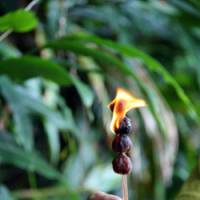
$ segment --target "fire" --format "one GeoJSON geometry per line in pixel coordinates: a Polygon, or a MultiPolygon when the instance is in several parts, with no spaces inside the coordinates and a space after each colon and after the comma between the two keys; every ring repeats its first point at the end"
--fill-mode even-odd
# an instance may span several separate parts
{"type": "Polygon", "coordinates": [[[108,106],[113,113],[111,124],[111,129],[114,133],[114,130],[118,129],[120,125],[120,123],[124,118],[126,114],[130,109],[142,107],[146,106],[146,104],[144,100],[136,98],[131,94],[129,92],[122,88],[117,88],[116,96],[111,103],[108,104],[108,106]]]}

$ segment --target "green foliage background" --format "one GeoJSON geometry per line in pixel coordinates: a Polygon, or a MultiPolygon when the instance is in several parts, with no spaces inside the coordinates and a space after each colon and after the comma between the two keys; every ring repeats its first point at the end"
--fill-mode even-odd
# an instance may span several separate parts
{"type": "Polygon", "coordinates": [[[134,122],[134,134],[131,136],[135,147],[131,153],[133,162],[133,171],[129,177],[129,187],[130,199],[143,200],[200,199],[200,169],[199,162],[200,142],[199,125],[200,113],[199,91],[200,85],[200,4],[199,0],[159,0],[47,0],[37,0],[31,2],[27,0],[2,0],[0,4],[0,30],[2,34],[9,33],[6,37],[0,36],[0,182],[0,200],[27,199],[72,200],[87,199],[91,193],[98,190],[119,195],[121,190],[121,177],[113,173],[111,163],[114,156],[110,147],[113,136],[109,128],[111,114],[106,106],[114,96],[116,87],[124,87],[137,96],[145,99],[148,105],[146,108],[128,113],[134,122]],[[191,176],[182,189],[181,188],[192,172],[191,176]]]}

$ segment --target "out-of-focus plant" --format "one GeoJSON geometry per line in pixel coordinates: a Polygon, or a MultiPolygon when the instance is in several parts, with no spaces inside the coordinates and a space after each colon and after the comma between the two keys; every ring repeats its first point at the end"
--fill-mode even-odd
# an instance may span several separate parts
{"type": "MultiPolygon", "coordinates": [[[[147,101],[148,107],[138,112],[130,113],[138,133],[134,138],[133,169],[129,182],[130,199],[174,199],[178,193],[181,186],[197,163],[199,152],[199,115],[200,111],[199,96],[200,71],[198,66],[200,46],[199,39],[199,17],[200,5],[197,0],[185,1],[174,0],[166,1],[97,1],[87,1],[55,0],[37,1],[31,11],[21,9],[35,2],[22,1],[18,0],[14,1],[0,1],[0,31],[4,32],[0,42],[0,110],[1,114],[0,123],[0,181],[2,185],[0,189],[0,195],[4,200],[13,199],[86,199],[92,191],[101,190],[118,194],[121,178],[113,173],[111,165],[112,153],[109,149],[113,137],[109,130],[110,115],[107,110],[106,105],[113,96],[117,86],[124,87],[142,97],[147,101]]],[[[198,191],[190,192],[186,184],[177,199],[198,198],[198,191]]],[[[199,184],[199,177],[194,182],[199,184]]]]}

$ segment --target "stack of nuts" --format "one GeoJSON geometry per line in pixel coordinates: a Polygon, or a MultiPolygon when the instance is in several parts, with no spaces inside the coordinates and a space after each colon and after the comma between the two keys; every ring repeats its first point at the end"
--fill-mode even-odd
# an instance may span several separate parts
{"type": "Polygon", "coordinates": [[[130,150],[132,146],[132,142],[130,138],[129,139],[129,135],[132,130],[132,123],[130,119],[126,116],[125,116],[123,120],[122,120],[118,129],[114,130],[116,134],[114,140],[113,138],[112,147],[113,151],[117,153],[117,157],[112,161],[113,169],[116,173],[121,174],[128,174],[131,172],[132,168],[132,164],[130,159],[127,154],[130,150]]]}

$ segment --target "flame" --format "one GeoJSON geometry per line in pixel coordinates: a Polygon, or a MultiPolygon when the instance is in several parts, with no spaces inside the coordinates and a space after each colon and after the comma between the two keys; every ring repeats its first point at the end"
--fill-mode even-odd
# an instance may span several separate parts
{"type": "Polygon", "coordinates": [[[122,88],[118,88],[117,87],[116,96],[111,103],[108,104],[108,107],[113,113],[111,124],[111,129],[114,133],[114,130],[118,129],[120,125],[120,123],[124,118],[126,114],[130,109],[143,107],[147,105],[146,104],[144,100],[136,98],[126,90],[122,88]]]}

